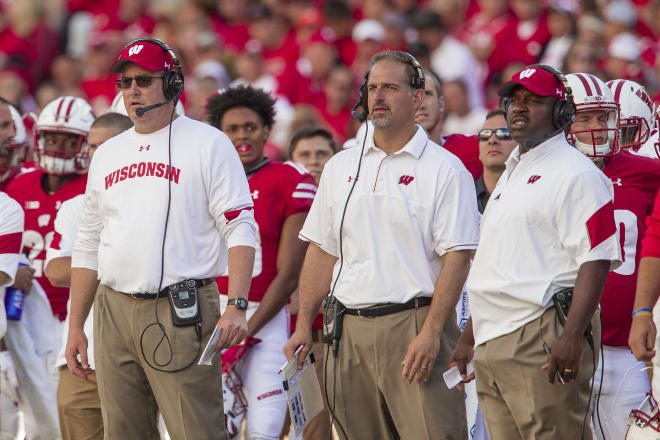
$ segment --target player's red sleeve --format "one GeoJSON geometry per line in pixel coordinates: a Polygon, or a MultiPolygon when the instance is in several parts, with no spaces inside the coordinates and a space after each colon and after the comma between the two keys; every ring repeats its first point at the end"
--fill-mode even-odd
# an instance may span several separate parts
{"type": "Polygon", "coordinates": [[[309,174],[302,174],[300,177],[293,181],[292,190],[286,202],[285,211],[285,218],[291,215],[303,212],[309,212],[316,193],[317,188],[313,177],[309,174]]]}
{"type": "Polygon", "coordinates": [[[646,234],[642,242],[642,248],[641,257],[653,257],[660,258],[660,191],[657,192],[653,213],[653,214],[647,218],[646,222],[647,226],[646,234]]]}

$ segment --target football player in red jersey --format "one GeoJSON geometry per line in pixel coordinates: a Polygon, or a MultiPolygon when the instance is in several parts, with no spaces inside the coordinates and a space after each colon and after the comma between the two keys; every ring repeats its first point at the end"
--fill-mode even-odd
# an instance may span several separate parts
{"type": "Polygon", "coordinates": [[[35,133],[35,150],[38,168],[17,175],[7,187],[7,193],[19,203],[25,212],[25,231],[23,235],[23,251],[28,257],[35,272],[34,276],[46,292],[54,315],[62,322],[66,316],[66,305],[69,293],[68,288],[53,287],[44,274],[43,267],[47,248],[54,235],[54,220],[61,203],[77,195],[85,192],[87,167],[89,161],[87,141],[87,135],[94,118],[91,107],[83,98],[64,96],[56,99],[44,107],[37,121],[35,133]]]}
{"type": "Polygon", "coordinates": [[[458,157],[467,169],[472,175],[475,181],[479,179],[483,172],[483,166],[479,158],[479,147],[477,136],[465,136],[461,134],[450,134],[443,137],[444,105],[444,100],[441,93],[442,83],[438,76],[430,70],[424,69],[424,73],[425,77],[432,80],[425,82],[425,94],[423,102],[416,114],[415,121],[423,127],[427,132],[430,139],[443,147],[458,157]]]}
{"type": "MultiPolygon", "coordinates": [[[[264,157],[263,150],[274,121],[274,101],[267,93],[251,87],[239,86],[209,98],[206,108],[207,122],[226,133],[234,144],[246,172],[254,204],[254,213],[258,228],[257,243],[253,275],[248,300],[248,337],[260,339],[260,343],[252,346],[237,368],[237,373],[242,379],[247,400],[247,439],[278,439],[284,422],[287,404],[278,370],[286,360],[282,349],[288,338],[288,313],[285,307],[289,297],[295,289],[307,245],[298,239],[298,234],[310,209],[316,190],[314,179],[302,166],[290,162],[282,163],[271,162],[264,157]]],[[[221,294],[227,293],[227,277],[219,277],[217,281],[221,294]]],[[[227,295],[221,295],[221,309],[227,304],[227,295]]]]}
{"type": "Polygon", "coordinates": [[[608,275],[601,299],[601,307],[603,358],[594,377],[594,388],[596,400],[593,415],[593,424],[599,438],[625,438],[628,415],[642,403],[650,387],[644,363],[636,360],[627,345],[631,325],[641,244],[646,229],[645,218],[652,213],[654,199],[660,185],[660,161],[639,155],[619,148],[619,107],[611,91],[604,82],[589,73],[568,74],[566,78],[573,93],[577,112],[568,134],[569,142],[593,161],[612,182],[614,191],[614,215],[620,239],[623,264],[608,275]]]}

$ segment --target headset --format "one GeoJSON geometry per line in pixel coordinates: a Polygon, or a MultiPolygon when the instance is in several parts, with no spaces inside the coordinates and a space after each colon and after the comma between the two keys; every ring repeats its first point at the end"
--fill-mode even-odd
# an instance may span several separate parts
{"type": "MultiPolygon", "coordinates": [[[[567,129],[571,123],[575,121],[576,109],[572,90],[563,74],[559,71],[550,66],[541,64],[533,64],[525,67],[524,69],[533,68],[540,68],[552,74],[558,82],[562,83],[564,87],[564,99],[558,99],[555,103],[552,114],[552,119],[555,130],[551,133],[530,141],[526,141],[524,145],[526,149],[534,148],[546,140],[554,136],[567,129]]],[[[502,106],[505,112],[505,120],[508,109],[511,100],[507,97],[502,100],[502,106]]]]}
{"type": "Polygon", "coordinates": [[[152,37],[141,38],[136,39],[124,46],[121,52],[136,43],[141,42],[146,42],[154,44],[158,46],[165,52],[169,54],[172,59],[174,70],[165,71],[162,75],[162,88],[164,96],[166,100],[165,102],[143,107],[136,108],[136,115],[142,117],[148,111],[164,105],[168,102],[173,101],[176,105],[179,95],[184,91],[184,81],[181,64],[171,48],[166,43],[159,39],[152,37]]]}
{"type": "MultiPolygon", "coordinates": [[[[387,53],[395,54],[393,58],[399,61],[404,62],[414,68],[415,73],[410,79],[410,86],[414,89],[425,89],[425,77],[422,66],[414,56],[409,53],[401,51],[391,51],[387,53]]],[[[359,97],[356,103],[351,110],[352,115],[360,122],[365,122],[368,116],[368,94],[367,85],[370,71],[372,66],[365,72],[362,84],[359,89],[359,97]],[[356,111],[358,108],[362,108],[361,112],[356,111]]]]}

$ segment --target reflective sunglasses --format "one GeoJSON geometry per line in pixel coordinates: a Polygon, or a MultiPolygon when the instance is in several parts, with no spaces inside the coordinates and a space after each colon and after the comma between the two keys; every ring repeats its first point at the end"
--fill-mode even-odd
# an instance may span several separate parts
{"type": "Polygon", "coordinates": [[[163,77],[157,76],[158,77],[144,76],[138,76],[134,77],[123,77],[116,79],[116,83],[119,89],[126,89],[130,88],[134,79],[136,82],[138,87],[143,88],[150,87],[154,79],[160,79],[163,77]]]}
{"type": "Polygon", "coordinates": [[[500,140],[510,140],[512,139],[508,128],[498,128],[496,129],[483,129],[479,131],[478,136],[478,141],[488,141],[494,133],[496,138],[500,140]]]}

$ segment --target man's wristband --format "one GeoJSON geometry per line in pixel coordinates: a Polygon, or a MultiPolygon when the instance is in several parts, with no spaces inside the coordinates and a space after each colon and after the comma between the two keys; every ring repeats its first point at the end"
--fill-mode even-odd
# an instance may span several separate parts
{"type": "Polygon", "coordinates": [[[637,310],[636,310],[632,313],[632,317],[639,316],[653,316],[652,311],[650,308],[641,308],[637,310]]]}

